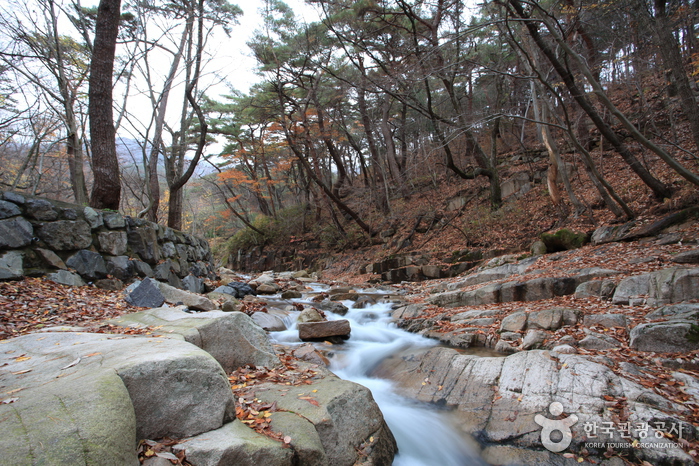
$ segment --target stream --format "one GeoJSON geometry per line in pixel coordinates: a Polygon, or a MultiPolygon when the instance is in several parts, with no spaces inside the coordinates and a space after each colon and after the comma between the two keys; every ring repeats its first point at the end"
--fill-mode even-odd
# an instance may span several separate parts
{"type": "MultiPolygon", "coordinates": [[[[384,359],[408,348],[436,346],[437,342],[419,335],[410,333],[398,328],[391,320],[392,303],[381,302],[356,310],[352,301],[342,301],[350,309],[344,317],[326,311],[327,320],[347,319],[350,323],[352,333],[345,343],[330,346],[326,343],[313,343],[318,348],[325,351],[331,363],[329,369],[341,378],[355,382],[369,388],[396,440],[399,451],[392,464],[399,466],[456,466],[485,465],[476,452],[468,446],[474,442],[467,436],[461,434],[450,418],[450,413],[427,404],[408,399],[395,393],[393,381],[369,376],[373,369],[384,359]]],[[[293,312],[284,320],[288,330],[270,333],[273,341],[287,345],[301,344],[296,325],[297,312],[293,312]]],[[[309,300],[302,298],[291,301],[313,305],[309,300]]],[[[322,291],[320,287],[314,285],[314,291],[322,291]]]]}

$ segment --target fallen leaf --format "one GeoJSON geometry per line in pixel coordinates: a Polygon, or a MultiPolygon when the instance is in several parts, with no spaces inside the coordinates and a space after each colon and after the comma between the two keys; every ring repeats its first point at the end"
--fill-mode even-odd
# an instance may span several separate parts
{"type": "Polygon", "coordinates": [[[20,356],[14,359],[16,360],[14,361],[18,362],[25,361],[31,359],[31,357],[24,356],[20,356]]]}
{"type": "Polygon", "coordinates": [[[30,372],[33,370],[31,369],[28,369],[19,371],[15,372],[10,373],[13,375],[18,375],[30,372]]]}
{"type": "Polygon", "coordinates": [[[285,436],[283,439],[284,443],[286,444],[290,444],[291,440],[292,440],[290,436],[285,436]]]}
{"type": "Polygon", "coordinates": [[[61,368],[61,370],[64,370],[68,368],[72,367],[76,365],[81,361],[81,357],[78,357],[78,358],[66,366],[61,368]]]}
{"type": "Polygon", "coordinates": [[[173,454],[169,452],[157,452],[155,455],[158,457],[170,460],[175,460],[175,461],[179,460],[179,458],[173,454]]]}
{"type": "Polygon", "coordinates": [[[5,399],[1,401],[0,402],[2,404],[9,404],[19,400],[19,398],[17,397],[13,398],[11,398],[5,399]]]}

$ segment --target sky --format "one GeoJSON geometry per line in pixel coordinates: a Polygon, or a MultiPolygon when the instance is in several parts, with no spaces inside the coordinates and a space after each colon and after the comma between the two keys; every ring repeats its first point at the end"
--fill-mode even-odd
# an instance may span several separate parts
{"type": "MultiPolygon", "coordinates": [[[[233,27],[230,40],[224,36],[219,38],[220,44],[215,52],[216,56],[214,67],[219,67],[226,78],[238,91],[247,92],[252,84],[258,82],[260,78],[255,73],[256,62],[246,44],[253,37],[255,30],[262,29],[262,17],[259,11],[265,3],[261,0],[229,0],[233,3],[238,5],[244,12],[243,16],[239,18],[239,25],[233,27]]],[[[314,7],[305,4],[303,0],[285,0],[286,4],[292,8],[299,22],[311,23],[318,20],[319,16],[314,7]]]]}

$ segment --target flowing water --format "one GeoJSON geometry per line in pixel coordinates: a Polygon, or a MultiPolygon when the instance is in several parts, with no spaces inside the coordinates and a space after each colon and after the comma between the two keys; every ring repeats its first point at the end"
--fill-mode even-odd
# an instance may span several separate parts
{"type": "MultiPolygon", "coordinates": [[[[391,303],[380,303],[361,309],[351,308],[353,302],[347,301],[343,303],[350,308],[345,317],[326,312],[328,320],[345,319],[350,320],[351,336],[344,344],[332,345],[333,351],[329,355],[331,363],[330,368],[338,377],[358,383],[370,389],[397,441],[399,452],[394,461],[396,466],[464,466],[485,464],[468,446],[469,440],[459,434],[458,429],[451,424],[449,413],[409,399],[396,394],[392,381],[370,377],[371,371],[384,359],[407,348],[435,346],[435,341],[397,328],[390,320],[391,303]]],[[[298,313],[293,313],[287,317],[287,330],[270,334],[277,342],[287,344],[300,343],[295,321],[298,313]]]]}

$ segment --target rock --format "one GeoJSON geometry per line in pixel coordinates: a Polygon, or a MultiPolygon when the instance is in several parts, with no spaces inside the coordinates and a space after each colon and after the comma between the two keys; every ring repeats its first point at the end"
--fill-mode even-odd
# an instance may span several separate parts
{"type": "Polygon", "coordinates": [[[108,279],[104,279],[95,281],[95,286],[101,289],[113,291],[121,291],[124,287],[124,283],[120,280],[116,278],[112,278],[108,279]]]}
{"type": "Polygon", "coordinates": [[[188,439],[184,442],[174,446],[173,451],[185,451],[188,462],[199,466],[254,465],[263,463],[270,466],[292,466],[293,462],[294,451],[283,446],[281,442],[276,441],[256,432],[237,419],[220,428],[188,439]]]}
{"type": "MultiPolygon", "coordinates": [[[[153,228],[145,226],[127,230],[127,241],[128,245],[132,250],[140,259],[149,264],[154,265],[160,260],[160,253],[157,240],[157,231],[153,228]]],[[[186,261],[187,256],[185,252],[184,257],[186,261]]]]}
{"type": "Polygon", "coordinates": [[[81,220],[76,221],[62,220],[42,224],[36,231],[37,236],[45,242],[49,248],[55,251],[63,251],[78,250],[88,248],[92,243],[91,229],[88,223],[81,220]]]}
{"type": "Polygon", "coordinates": [[[516,332],[521,331],[525,329],[527,324],[527,312],[516,312],[502,319],[500,330],[502,332],[516,332]]]}
{"type": "Polygon", "coordinates": [[[159,327],[159,331],[171,338],[182,339],[204,350],[216,359],[225,371],[229,372],[245,365],[273,367],[279,364],[279,359],[276,355],[265,331],[256,324],[252,318],[241,312],[210,311],[192,314],[183,311],[184,306],[172,308],[166,307],[151,309],[136,313],[126,314],[105,323],[125,327],[143,328],[147,326],[159,327]]]}
{"type": "Polygon", "coordinates": [[[455,322],[472,319],[476,319],[480,318],[497,316],[500,312],[497,310],[472,310],[457,314],[451,317],[450,321],[455,322]]]}
{"type": "MultiPolygon", "coordinates": [[[[527,450],[531,455],[541,453],[541,427],[534,421],[537,414],[551,418],[549,407],[554,400],[562,403],[565,413],[575,414],[579,420],[572,427],[572,442],[567,451],[577,452],[592,440],[584,431],[585,424],[615,423],[617,414],[608,409],[608,402],[604,397],[624,398],[628,399],[628,421],[634,425],[640,422],[652,422],[654,416],[667,422],[683,422],[677,417],[685,408],[655,395],[653,391],[620,376],[604,365],[577,354],[565,354],[540,350],[522,351],[506,357],[488,357],[460,354],[454,349],[434,347],[428,349],[412,347],[396,357],[383,360],[371,375],[392,379],[398,392],[422,402],[433,403],[454,411],[459,427],[489,445],[527,450]],[[430,383],[424,383],[427,375],[430,383]]],[[[623,451],[640,462],[646,460],[651,464],[693,464],[693,459],[679,448],[667,443],[667,448],[651,449],[628,449],[623,451]]],[[[607,464],[602,451],[590,451],[599,464],[607,464]]],[[[522,461],[522,455],[513,457],[512,461],[495,464],[535,464],[522,461]]],[[[561,455],[555,455],[548,464],[564,464],[561,455]]],[[[642,441],[638,434],[631,432],[638,441],[642,441]]]]}
{"type": "Polygon", "coordinates": [[[581,247],[588,242],[590,238],[587,234],[574,232],[568,229],[562,229],[553,234],[546,233],[540,234],[541,241],[545,244],[547,252],[553,252],[577,249],[581,247]]]}
{"type": "Polygon", "coordinates": [[[100,254],[84,249],[82,249],[70,257],[66,261],[66,265],[73,269],[84,278],[93,281],[97,279],[106,278],[107,270],[104,260],[100,254]]]}
{"type": "Polygon", "coordinates": [[[230,282],[227,286],[235,290],[234,296],[239,299],[241,299],[248,295],[256,296],[257,294],[255,290],[247,284],[240,282],[230,282]]]}
{"type": "Polygon", "coordinates": [[[503,332],[499,335],[501,340],[510,341],[516,341],[521,339],[522,335],[518,333],[506,331],[507,332],[503,332]]]}
{"type": "Polygon", "coordinates": [[[331,321],[298,323],[299,337],[302,341],[319,340],[334,337],[339,337],[344,339],[349,338],[351,330],[349,321],[343,319],[331,321]]]}
{"type": "Polygon", "coordinates": [[[577,349],[572,346],[565,344],[561,345],[558,345],[554,347],[553,347],[551,351],[557,352],[563,354],[577,354],[577,349]]]}
{"type": "Polygon", "coordinates": [[[139,276],[143,277],[152,278],[154,275],[152,268],[146,263],[142,261],[138,260],[132,260],[133,266],[134,266],[134,270],[139,276]]]}
{"type": "Polygon", "coordinates": [[[234,312],[239,311],[241,306],[239,302],[237,300],[233,299],[234,300],[229,300],[224,302],[222,306],[222,311],[227,312],[234,312]]]}
{"type": "Polygon", "coordinates": [[[646,297],[647,304],[654,306],[699,299],[699,268],[673,267],[650,273],[629,277],[619,283],[612,299],[614,304],[626,304],[640,297],[646,297]]]}
{"type": "Polygon", "coordinates": [[[302,297],[302,293],[296,290],[287,290],[282,293],[281,296],[282,299],[297,299],[302,297]]]}
{"type": "Polygon", "coordinates": [[[330,312],[342,316],[346,315],[350,308],[339,302],[328,300],[330,299],[325,299],[322,301],[314,304],[315,307],[325,312],[330,312]]]}
{"type": "Polygon", "coordinates": [[[332,301],[355,301],[359,298],[359,294],[357,293],[338,293],[330,296],[329,299],[332,301]]]}
{"type": "Polygon", "coordinates": [[[16,216],[21,215],[21,211],[16,204],[6,201],[0,199],[0,220],[16,216]]]}
{"type": "Polygon", "coordinates": [[[146,278],[124,298],[130,304],[137,307],[143,307],[156,308],[160,306],[165,302],[165,298],[157,285],[158,282],[150,278],[146,278]]]}
{"type": "Polygon", "coordinates": [[[372,306],[376,304],[376,299],[370,296],[360,296],[353,305],[352,307],[356,309],[364,309],[364,308],[372,306]]]}
{"type": "Polygon", "coordinates": [[[67,267],[63,260],[54,252],[50,250],[41,248],[36,248],[35,250],[41,259],[49,266],[56,269],[67,269],[67,267]]]}
{"type": "Polygon", "coordinates": [[[546,332],[541,330],[528,330],[525,335],[522,342],[521,346],[523,350],[527,350],[540,348],[543,344],[544,340],[550,335],[546,332]]]}
{"type": "Polygon", "coordinates": [[[196,277],[192,274],[188,274],[182,281],[182,283],[185,289],[193,293],[203,293],[205,290],[204,281],[200,278],[196,277]]]}
{"type": "Polygon", "coordinates": [[[319,313],[317,309],[310,307],[305,309],[299,314],[297,318],[297,322],[301,323],[316,322],[321,322],[326,319],[319,313]]]}
{"type": "Polygon", "coordinates": [[[9,251],[0,256],[0,280],[18,280],[22,278],[24,274],[23,263],[23,253],[16,251],[9,251]]]}
{"type": "Polygon", "coordinates": [[[618,347],[620,343],[613,338],[605,335],[595,334],[590,334],[578,342],[578,346],[582,348],[593,350],[605,350],[618,347]]]}
{"type": "Polygon", "coordinates": [[[50,222],[56,220],[58,217],[58,213],[50,202],[44,199],[40,199],[30,199],[25,202],[26,215],[37,220],[50,222]]]}
{"type": "Polygon", "coordinates": [[[98,228],[103,225],[103,220],[102,213],[97,211],[90,207],[85,207],[83,210],[83,214],[85,219],[93,230],[98,228]]]}
{"type": "Polygon", "coordinates": [[[279,286],[274,283],[272,284],[263,284],[259,285],[256,289],[257,294],[274,294],[278,292],[279,290],[279,286]]]}
{"type": "Polygon", "coordinates": [[[629,347],[640,351],[655,352],[687,352],[699,349],[699,342],[688,340],[687,335],[691,329],[691,322],[673,321],[666,322],[648,323],[638,325],[631,330],[629,347]]]}
{"type": "Polygon", "coordinates": [[[575,289],[575,298],[594,297],[599,297],[606,300],[611,298],[616,288],[616,281],[607,279],[605,280],[593,280],[582,283],[575,289]]]}
{"type": "Polygon", "coordinates": [[[270,332],[277,331],[281,331],[286,330],[286,326],[282,320],[278,317],[274,315],[270,314],[266,312],[254,312],[251,317],[254,321],[258,325],[263,329],[270,332]]]}
{"type": "Polygon", "coordinates": [[[629,325],[626,316],[622,314],[589,314],[591,315],[586,315],[583,322],[586,327],[590,327],[596,325],[609,329],[616,327],[621,327],[625,328],[629,325]]]}
{"type": "Polygon", "coordinates": [[[86,284],[84,280],[78,275],[74,273],[70,272],[66,270],[60,270],[55,273],[48,274],[46,277],[49,280],[61,284],[71,286],[85,286],[86,284]]]}
{"type": "Polygon", "coordinates": [[[326,293],[330,296],[338,294],[346,294],[352,292],[353,292],[352,288],[344,286],[335,286],[330,288],[326,293]]]}
{"type": "Polygon", "coordinates": [[[103,211],[103,221],[105,226],[110,229],[117,229],[124,228],[126,225],[124,218],[119,212],[103,211]]]}
{"type": "Polygon", "coordinates": [[[105,232],[100,232],[98,235],[99,250],[110,255],[119,256],[124,254],[127,250],[127,236],[125,231],[107,231],[105,232]]]}
{"type": "Polygon", "coordinates": [[[226,421],[234,418],[234,402],[228,381],[219,364],[205,352],[185,342],[167,339],[156,342],[150,338],[57,332],[30,334],[7,341],[0,356],[1,364],[10,370],[0,373],[0,385],[11,390],[21,389],[21,394],[12,404],[0,404],[0,416],[3,420],[3,435],[0,439],[5,464],[104,464],[139,465],[134,442],[140,438],[185,437],[218,428],[226,421]],[[4,350],[27,356],[20,363],[4,350]],[[60,422],[45,422],[45,419],[60,419],[60,422]]]}
{"type": "Polygon", "coordinates": [[[562,327],[563,323],[563,311],[559,308],[553,308],[530,313],[527,320],[527,328],[549,330],[556,330],[562,327]]]}
{"type": "Polygon", "coordinates": [[[306,361],[315,364],[328,367],[330,363],[328,359],[310,343],[305,343],[294,349],[292,353],[295,357],[306,361]]]}
{"type": "Polygon", "coordinates": [[[1,196],[3,200],[11,202],[17,205],[24,205],[26,201],[26,198],[20,194],[9,191],[4,191],[1,196]]]}
{"type": "Polygon", "coordinates": [[[622,225],[612,226],[603,226],[596,229],[592,234],[591,241],[593,245],[597,245],[612,242],[621,241],[635,225],[635,220],[622,225]]]}
{"type": "Polygon", "coordinates": [[[688,251],[675,255],[671,260],[676,263],[685,264],[695,264],[699,263],[699,249],[694,249],[689,251],[688,251]]]}
{"type": "MultiPolygon", "coordinates": [[[[261,384],[255,393],[257,397],[265,403],[276,403],[280,410],[295,414],[301,419],[310,422],[317,434],[327,459],[327,465],[350,466],[364,462],[378,465],[391,464],[397,449],[395,440],[369,390],[361,385],[340,379],[328,372],[323,379],[313,380],[311,385],[295,386],[277,385],[269,383],[261,384]],[[310,393],[318,406],[300,398],[310,393]],[[368,458],[361,458],[359,451],[361,445],[367,446],[365,453],[368,458]]],[[[294,432],[298,432],[299,438],[312,433],[305,427],[300,427],[299,422],[293,422],[287,428],[291,431],[285,432],[294,440],[294,432]]]]}
{"type": "Polygon", "coordinates": [[[546,244],[542,241],[538,240],[533,243],[532,244],[529,249],[533,256],[543,255],[548,252],[546,244]]]}
{"type": "Polygon", "coordinates": [[[106,266],[107,273],[120,280],[128,280],[135,276],[135,261],[130,260],[129,256],[116,256],[108,259],[106,266]]]}
{"type": "Polygon", "coordinates": [[[517,347],[512,345],[506,340],[501,339],[497,343],[494,348],[494,351],[508,354],[516,352],[518,350],[517,347]]]}
{"type": "Polygon", "coordinates": [[[153,280],[148,279],[146,280],[151,280],[160,291],[165,301],[171,304],[177,304],[181,303],[189,308],[202,311],[209,311],[217,309],[217,305],[207,298],[200,295],[176,288],[167,284],[153,280]]]}
{"type": "Polygon", "coordinates": [[[680,304],[670,305],[661,307],[647,314],[646,318],[651,319],[666,318],[670,320],[687,320],[695,318],[699,313],[699,303],[684,303],[680,304]]]}
{"type": "Polygon", "coordinates": [[[28,221],[21,217],[0,220],[0,249],[14,249],[23,247],[31,243],[34,235],[34,230],[32,225],[28,221]]]}

